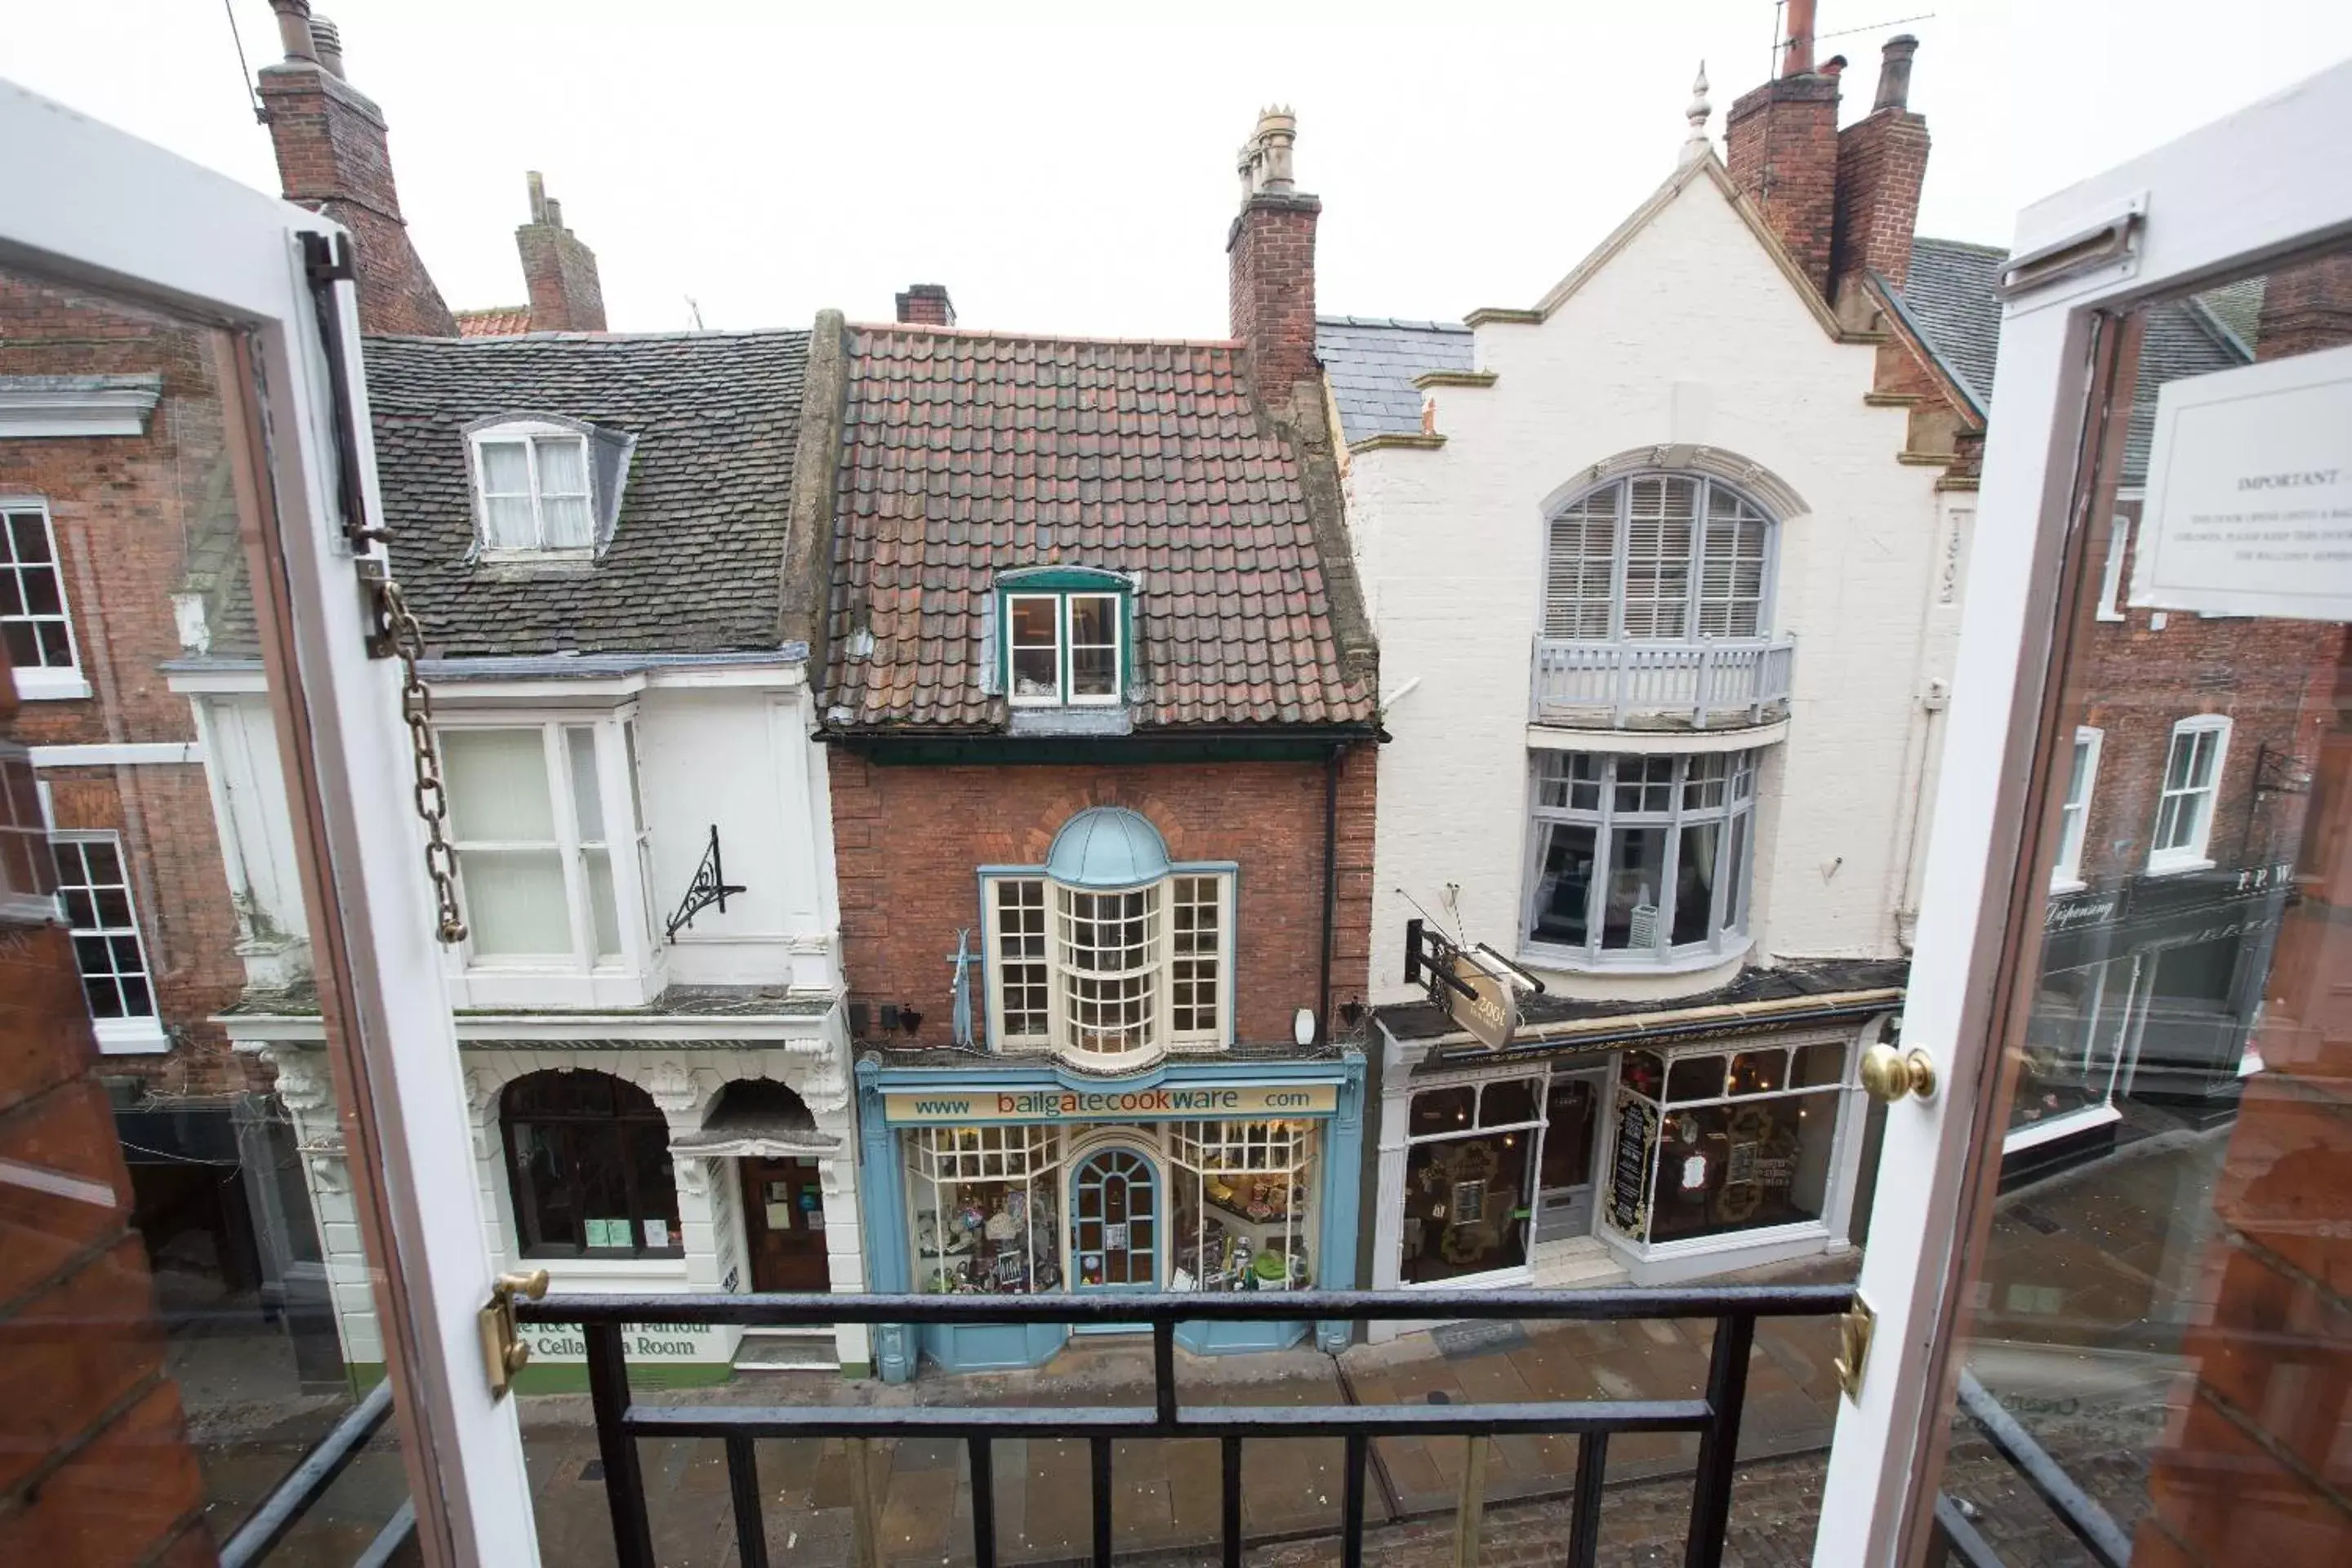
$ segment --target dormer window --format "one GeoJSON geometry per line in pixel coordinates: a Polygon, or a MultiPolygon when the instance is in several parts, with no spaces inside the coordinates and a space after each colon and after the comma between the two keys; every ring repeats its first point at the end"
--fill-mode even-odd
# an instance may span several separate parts
{"type": "Polygon", "coordinates": [[[1131,581],[1117,574],[1088,569],[1047,569],[1006,574],[999,578],[1004,690],[1011,704],[1017,707],[1114,705],[1123,701],[1128,672],[1131,581]]]}
{"type": "Polygon", "coordinates": [[[589,556],[608,539],[618,510],[618,493],[632,444],[625,437],[573,420],[538,417],[500,419],[479,426],[469,433],[479,540],[485,557],[589,556]]]}

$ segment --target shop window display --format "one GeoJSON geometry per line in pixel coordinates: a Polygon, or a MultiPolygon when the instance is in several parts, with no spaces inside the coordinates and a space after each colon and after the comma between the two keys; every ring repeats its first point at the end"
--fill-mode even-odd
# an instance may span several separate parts
{"type": "Polygon", "coordinates": [[[1410,1110],[1401,1278],[1408,1283],[1423,1283],[1525,1266],[1534,1197],[1534,1158],[1540,1132],[1538,1084],[1534,1079],[1516,1079],[1428,1090],[1415,1096],[1410,1110]]]}
{"type": "Polygon", "coordinates": [[[1176,1248],[1169,1283],[1173,1290],[1228,1291],[1307,1289],[1314,1279],[1311,1241],[1313,1129],[1307,1123],[1279,1121],[1208,1121],[1175,1124],[1171,1128],[1171,1172],[1175,1192],[1176,1248]]]}
{"type": "Polygon", "coordinates": [[[928,1293],[1024,1294],[1058,1289],[1063,1282],[1056,1238],[1061,1152],[1058,1129],[1048,1126],[916,1128],[906,1134],[912,1218],[911,1239],[916,1289],[928,1293]]]}
{"type": "Polygon", "coordinates": [[[1795,1047],[1770,1047],[1729,1053],[1693,1053],[1666,1063],[1650,1052],[1628,1053],[1622,1068],[1609,1211],[1612,1225],[1647,1241],[1662,1242],[1817,1219],[1824,1213],[1849,1049],[1843,1041],[1795,1047]]]}

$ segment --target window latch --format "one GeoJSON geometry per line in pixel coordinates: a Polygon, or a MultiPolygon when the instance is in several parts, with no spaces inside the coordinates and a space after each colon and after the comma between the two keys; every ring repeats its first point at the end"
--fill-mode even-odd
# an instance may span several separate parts
{"type": "Polygon", "coordinates": [[[520,1338],[512,1304],[517,1294],[534,1300],[544,1298],[551,1279],[544,1268],[527,1274],[501,1274],[493,1285],[490,1301],[478,1312],[478,1324],[487,1376],[494,1402],[511,1391],[514,1377],[530,1361],[530,1346],[520,1338]]]}

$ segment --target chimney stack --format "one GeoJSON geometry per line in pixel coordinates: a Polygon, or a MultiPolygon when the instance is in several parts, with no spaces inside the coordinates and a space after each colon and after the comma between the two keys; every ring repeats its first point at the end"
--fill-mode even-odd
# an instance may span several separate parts
{"type": "Polygon", "coordinates": [[[383,117],[378,106],[342,79],[340,37],[331,25],[311,16],[308,0],[272,0],[287,58],[258,71],[258,88],[275,150],[285,199],[320,213],[352,231],[357,251],[359,310],[363,331],[373,333],[456,336],[457,326],[409,240],[399,207],[383,117]]]}
{"type": "Polygon", "coordinates": [[[932,283],[919,283],[896,295],[896,319],[898,323],[925,325],[951,329],[956,324],[956,315],[945,285],[932,283]]]}
{"type": "Polygon", "coordinates": [[[515,231],[529,296],[530,329],[533,331],[603,332],[608,331],[596,261],[593,251],[563,226],[560,203],[547,196],[541,174],[534,170],[526,174],[530,219],[515,231]]]}
{"type": "Polygon", "coordinates": [[[1873,111],[1838,135],[1836,213],[1832,244],[1832,302],[1849,326],[1867,328],[1874,313],[1860,293],[1864,275],[1874,271],[1897,289],[1905,285],[1930,144],[1925,118],[1907,110],[1907,98],[1917,38],[1905,34],[1885,42],[1873,111]]]}
{"type": "Polygon", "coordinates": [[[1727,163],[1736,188],[1748,200],[1825,300],[1832,284],[1831,255],[1837,201],[1839,75],[1844,60],[1833,59],[1817,71],[1813,65],[1814,0],[1790,0],[1779,75],[1736,100],[1727,120],[1727,163]]]}
{"type": "Polygon", "coordinates": [[[1311,384],[1319,372],[1315,353],[1315,235],[1320,209],[1319,198],[1296,190],[1293,159],[1297,118],[1287,108],[1273,107],[1261,112],[1255,132],[1240,152],[1237,168],[1242,186],[1242,206],[1228,233],[1231,334],[1246,347],[1259,394],[1277,410],[1288,405],[1300,386],[1311,384]]]}

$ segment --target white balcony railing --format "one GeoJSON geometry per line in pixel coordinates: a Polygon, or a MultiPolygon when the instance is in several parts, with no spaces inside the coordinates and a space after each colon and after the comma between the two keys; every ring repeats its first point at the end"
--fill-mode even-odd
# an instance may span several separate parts
{"type": "Polygon", "coordinates": [[[1534,723],[1582,728],[1717,729],[1765,723],[1785,716],[1793,675],[1794,640],[1783,637],[1706,639],[1688,642],[1633,640],[1596,642],[1538,638],[1535,647],[1532,715],[1534,723]]]}

